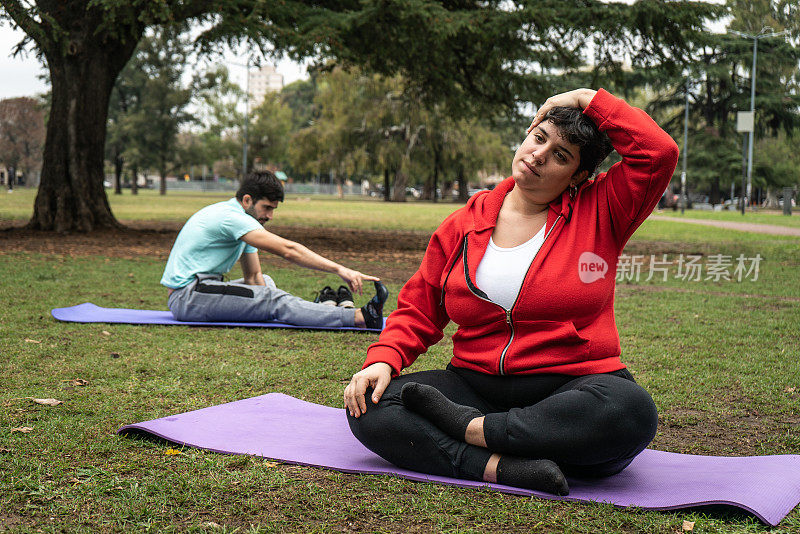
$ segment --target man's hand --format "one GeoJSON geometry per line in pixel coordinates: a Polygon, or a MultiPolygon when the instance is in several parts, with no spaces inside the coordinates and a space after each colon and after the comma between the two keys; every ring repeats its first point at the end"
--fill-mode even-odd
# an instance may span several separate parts
{"type": "Polygon", "coordinates": [[[548,111],[554,107],[569,107],[578,108],[582,110],[588,106],[597,91],[583,88],[584,89],[578,89],[552,96],[546,100],[544,104],[538,109],[527,131],[528,134],[539,124],[541,123],[548,111]]]}
{"type": "Polygon", "coordinates": [[[389,364],[382,362],[377,362],[354,374],[350,382],[344,391],[344,402],[351,416],[358,418],[362,414],[367,410],[365,394],[367,388],[372,387],[374,391],[371,399],[374,404],[377,404],[391,380],[392,368],[389,364]]]}
{"type": "Polygon", "coordinates": [[[379,278],[369,275],[341,266],[341,268],[337,269],[337,273],[348,285],[351,291],[354,293],[362,294],[364,280],[371,281],[379,281],[379,278]]]}

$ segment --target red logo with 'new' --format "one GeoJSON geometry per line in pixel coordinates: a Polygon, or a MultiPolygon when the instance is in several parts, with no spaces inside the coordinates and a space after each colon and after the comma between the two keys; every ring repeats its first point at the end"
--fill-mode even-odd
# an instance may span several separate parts
{"type": "Polygon", "coordinates": [[[600,279],[604,278],[608,270],[608,264],[603,258],[589,251],[582,253],[579,259],[579,277],[582,282],[588,284],[600,279]]]}

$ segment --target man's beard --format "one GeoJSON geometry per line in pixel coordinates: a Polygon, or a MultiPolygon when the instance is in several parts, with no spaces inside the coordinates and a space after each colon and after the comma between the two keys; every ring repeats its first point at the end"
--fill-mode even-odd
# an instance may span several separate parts
{"type": "Polygon", "coordinates": [[[245,208],[245,213],[246,213],[257,220],[262,226],[265,225],[267,221],[269,220],[265,219],[263,221],[258,218],[255,210],[255,206],[253,205],[252,204],[250,208],[245,208]]]}

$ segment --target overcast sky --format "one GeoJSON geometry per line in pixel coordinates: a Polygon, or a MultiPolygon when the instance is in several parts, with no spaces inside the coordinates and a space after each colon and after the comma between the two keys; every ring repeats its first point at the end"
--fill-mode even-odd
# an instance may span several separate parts
{"type": "MultiPolygon", "coordinates": [[[[43,73],[43,68],[32,52],[24,56],[11,57],[12,49],[24,36],[23,32],[11,29],[7,23],[0,27],[0,99],[24,96],[33,96],[47,91],[49,87],[38,77],[43,73]]],[[[304,66],[290,61],[285,60],[278,62],[277,71],[284,75],[284,84],[288,84],[299,79],[308,77],[304,66]]],[[[229,63],[228,66],[232,80],[244,87],[245,83],[245,68],[234,64],[229,63]]],[[[246,54],[225,53],[225,58],[228,62],[244,64],[246,60],[246,54]]]]}

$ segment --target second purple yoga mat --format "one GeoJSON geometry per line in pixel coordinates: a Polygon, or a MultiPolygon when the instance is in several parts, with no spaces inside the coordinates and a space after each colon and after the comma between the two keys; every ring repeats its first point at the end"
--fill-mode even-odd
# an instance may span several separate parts
{"type": "Polygon", "coordinates": [[[427,475],[395,467],[372,453],[352,436],[343,410],[309,403],[283,394],[273,393],[123,427],[118,432],[144,432],[176,443],[223,453],[261,456],[291,463],[329,468],[350,473],[388,474],[414,480],[468,487],[486,486],[508,493],[537,496],[550,499],[603,502],[625,507],[633,506],[645,509],[665,510],[715,504],[735,506],[754,514],[767,524],[776,525],[800,502],[800,455],[744,457],[720,457],[685,455],[645,449],[623,473],[605,479],[591,480],[570,479],[571,495],[563,498],[519,488],[427,475]]]}
{"type": "Polygon", "coordinates": [[[270,328],[322,330],[368,332],[380,332],[380,329],[371,329],[352,327],[319,327],[299,326],[276,322],[201,322],[177,321],[169,311],[128,309],[120,308],[103,308],[90,303],[85,303],[64,308],[56,308],[50,311],[54,318],[61,321],[84,323],[107,323],[185,326],[270,328]]]}

